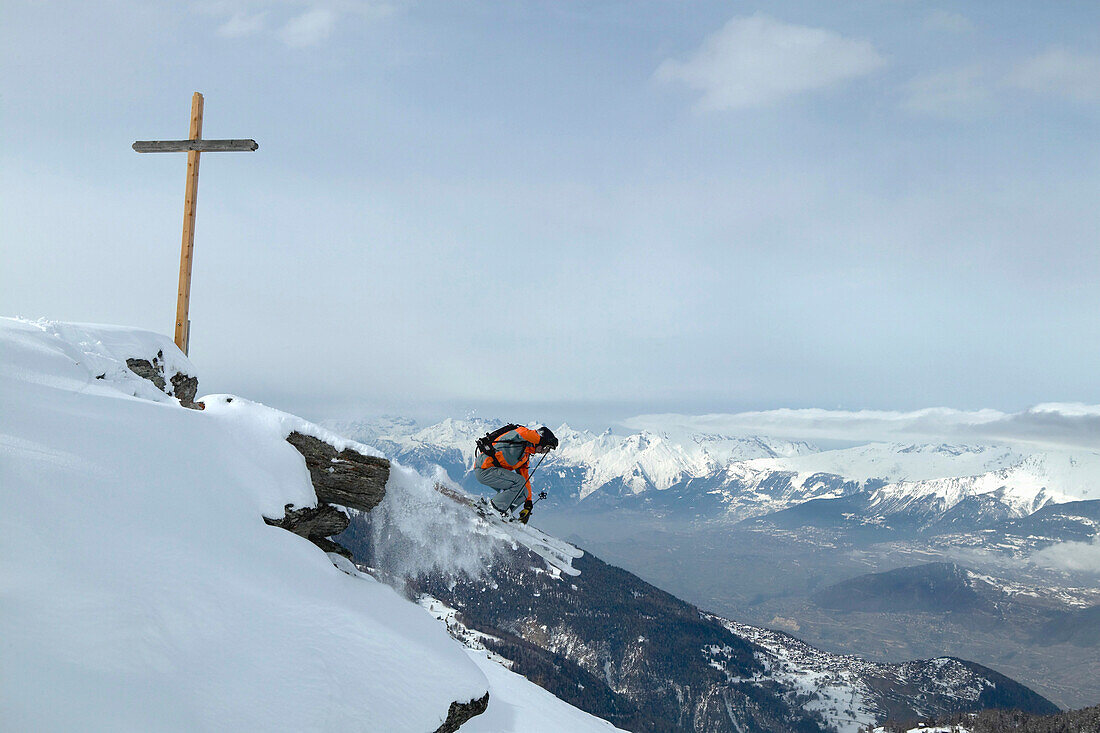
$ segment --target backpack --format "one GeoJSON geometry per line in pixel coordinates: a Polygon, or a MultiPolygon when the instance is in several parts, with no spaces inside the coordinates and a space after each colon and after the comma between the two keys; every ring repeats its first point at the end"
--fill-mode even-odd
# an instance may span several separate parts
{"type": "Polygon", "coordinates": [[[494,445],[499,438],[505,434],[521,426],[514,424],[508,424],[484,435],[476,441],[477,452],[490,457],[494,465],[499,468],[503,468],[496,456],[496,450],[494,445]]]}

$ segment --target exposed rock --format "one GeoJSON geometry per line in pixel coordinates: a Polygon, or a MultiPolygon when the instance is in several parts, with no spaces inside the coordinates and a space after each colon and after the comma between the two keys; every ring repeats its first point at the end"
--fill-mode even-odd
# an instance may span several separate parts
{"type": "Polygon", "coordinates": [[[352,552],[328,537],[342,533],[349,525],[349,517],[338,508],[320,501],[317,507],[304,507],[296,510],[291,503],[284,507],[285,516],[278,519],[262,517],[268,525],[280,527],[309,540],[326,552],[334,552],[354,561],[352,552]]]}
{"type": "Polygon", "coordinates": [[[324,551],[328,553],[334,553],[343,556],[354,563],[354,557],[351,551],[342,545],[328,538],[310,538],[312,542],[324,551]]]}
{"type": "Polygon", "coordinates": [[[298,535],[313,540],[329,537],[340,533],[347,528],[350,520],[346,514],[335,507],[322,503],[317,508],[307,507],[294,510],[292,505],[286,505],[285,510],[285,516],[280,519],[275,519],[264,517],[264,521],[269,525],[281,527],[298,535]]]}
{"type": "Polygon", "coordinates": [[[195,398],[197,393],[198,383],[197,377],[187,375],[177,372],[171,379],[174,395],[181,403],[185,407],[196,409],[203,409],[200,404],[195,402],[195,398]]]}
{"type": "Polygon", "coordinates": [[[472,699],[468,703],[451,702],[446,721],[433,733],[456,733],[462,724],[474,717],[483,713],[487,708],[490,693],[486,692],[482,698],[472,699]]]}
{"type": "Polygon", "coordinates": [[[151,382],[161,391],[180,400],[182,406],[192,409],[205,409],[205,404],[195,402],[198,385],[198,378],[178,372],[171,376],[170,381],[172,388],[170,392],[167,388],[168,383],[165,378],[162,351],[158,351],[157,355],[151,360],[132,358],[126,360],[128,368],[137,375],[151,382]]]}
{"type": "Polygon", "coordinates": [[[306,538],[325,551],[337,553],[354,561],[352,552],[330,538],[343,532],[349,525],[349,516],[336,505],[350,507],[368,512],[383,499],[390,466],[387,459],[365,456],[353,450],[336,451],[329,443],[294,431],[286,440],[302,454],[305,460],[318,501],[318,506],[295,509],[289,504],[284,508],[285,516],[277,519],[263,517],[267,524],[280,527],[306,538]]]}
{"type": "Polygon", "coordinates": [[[385,494],[385,486],[389,476],[390,463],[387,459],[363,455],[350,449],[337,452],[334,447],[314,437],[294,432],[286,440],[304,456],[318,499],[322,502],[341,505],[369,512],[381,501],[385,494]]]}
{"type": "Polygon", "coordinates": [[[126,360],[128,368],[139,376],[150,381],[162,392],[166,392],[166,384],[162,370],[153,365],[149,360],[130,358],[126,360]]]}

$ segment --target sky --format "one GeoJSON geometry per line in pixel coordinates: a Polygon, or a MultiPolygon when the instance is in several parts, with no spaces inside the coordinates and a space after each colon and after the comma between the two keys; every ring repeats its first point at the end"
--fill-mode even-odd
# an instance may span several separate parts
{"type": "Polygon", "coordinates": [[[0,315],[128,325],[171,333],[174,315],[185,162],[182,154],[138,155],[133,140],[186,138],[191,92],[205,94],[205,138],[256,138],[259,151],[202,155],[192,287],[190,356],[200,370],[200,392],[238,393],[315,419],[385,412],[428,418],[468,414],[596,427],[636,415],[738,413],[775,410],[910,411],[933,407],[1015,413],[1041,403],[1100,404],[1100,205],[1100,4],[875,0],[825,2],[450,2],[267,0],[52,2],[6,1],[0,11],[0,315]]]}

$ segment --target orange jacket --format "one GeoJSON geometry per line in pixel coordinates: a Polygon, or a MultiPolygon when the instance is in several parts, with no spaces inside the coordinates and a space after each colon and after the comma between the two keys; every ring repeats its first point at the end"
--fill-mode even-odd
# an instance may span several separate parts
{"type": "Polygon", "coordinates": [[[500,436],[494,443],[493,447],[497,449],[494,456],[485,456],[478,466],[484,469],[492,468],[498,465],[492,460],[495,457],[500,467],[518,472],[525,480],[528,500],[532,500],[532,490],[529,478],[529,458],[535,451],[535,447],[540,443],[540,436],[538,432],[525,427],[518,427],[513,430],[500,436]]]}

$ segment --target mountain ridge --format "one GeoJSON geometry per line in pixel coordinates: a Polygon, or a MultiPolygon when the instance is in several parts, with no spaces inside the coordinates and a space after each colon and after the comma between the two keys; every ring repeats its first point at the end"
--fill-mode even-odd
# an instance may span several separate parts
{"type": "MultiPolygon", "coordinates": [[[[1094,478],[1100,486],[1100,453],[1072,452],[1024,453],[1007,446],[894,443],[877,443],[826,451],[804,442],[780,441],[761,436],[737,437],[699,433],[680,436],[643,431],[623,436],[607,431],[597,434],[559,426],[561,446],[540,469],[540,481],[549,489],[551,506],[625,507],[710,520],[735,522],[785,511],[810,501],[865,495],[859,509],[869,517],[900,517],[926,528],[976,521],[980,523],[1021,519],[1050,504],[1069,503],[1094,478]]],[[[350,435],[373,440],[397,459],[421,467],[439,465],[468,490],[480,489],[469,475],[474,459],[474,439],[497,426],[497,420],[446,420],[425,428],[403,419],[386,418],[374,423],[370,421],[325,423],[350,435]]]]}
{"type": "MultiPolygon", "coordinates": [[[[382,505],[379,512],[353,518],[352,525],[338,540],[355,550],[367,566],[394,576],[399,585],[426,606],[436,608],[452,634],[493,655],[575,705],[625,728],[659,731],[687,730],[854,731],[857,726],[904,716],[914,718],[999,704],[1016,704],[1039,713],[1058,709],[1034,692],[982,666],[960,660],[936,659],[889,665],[825,653],[787,635],[745,625],[703,611],[586,552],[578,551],[567,560],[571,571],[532,552],[531,537],[541,536],[537,529],[503,523],[491,513],[474,521],[474,532],[513,534],[514,541],[485,552],[482,567],[455,573],[443,565],[404,567],[390,554],[405,508],[382,505]]],[[[476,504],[450,487],[442,494],[472,511],[476,504]]],[[[430,542],[441,541],[433,529],[430,542]]]]}

